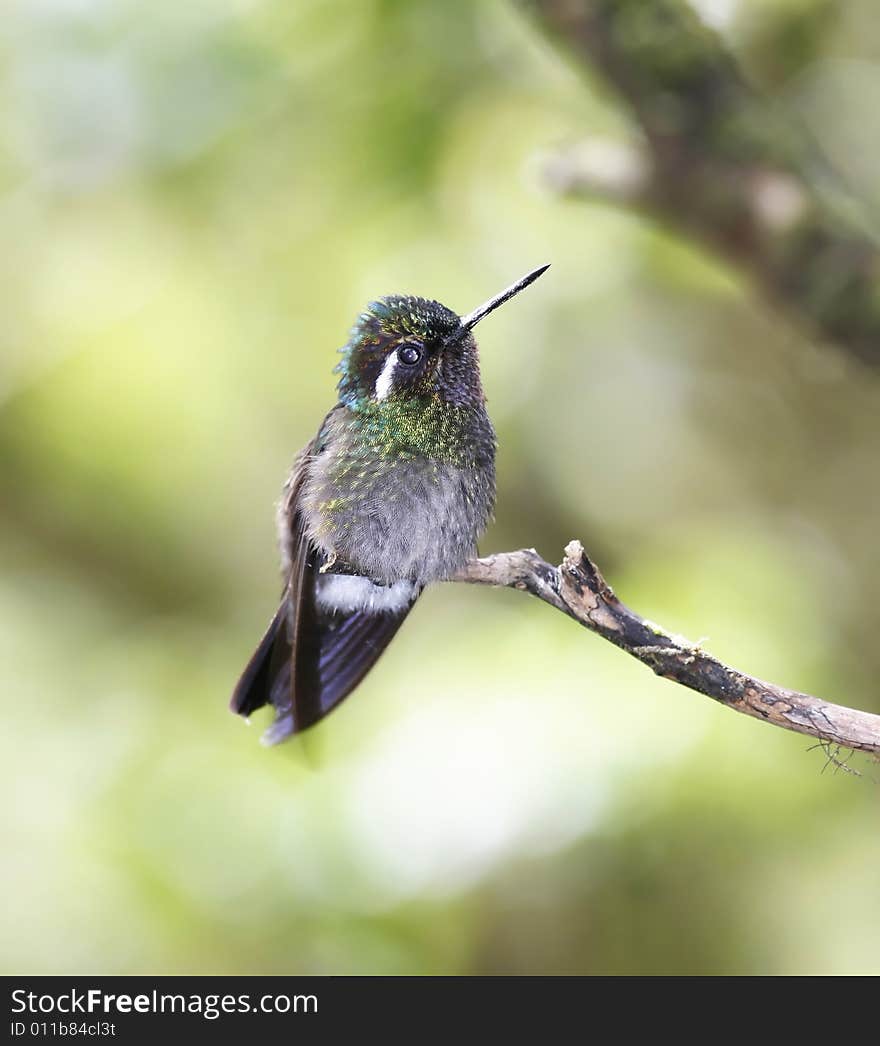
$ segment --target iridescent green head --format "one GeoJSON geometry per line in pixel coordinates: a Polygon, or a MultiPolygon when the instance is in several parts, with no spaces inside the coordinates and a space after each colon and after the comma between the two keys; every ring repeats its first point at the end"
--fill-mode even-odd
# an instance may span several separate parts
{"type": "Polygon", "coordinates": [[[361,313],[351,331],[348,342],[341,350],[343,357],[336,369],[340,374],[338,386],[340,401],[356,410],[402,399],[442,400],[456,406],[483,403],[477,348],[471,331],[480,320],[538,278],[550,266],[543,266],[528,275],[463,318],[437,301],[411,296],[389,296],[372,303],[361,313]]]}

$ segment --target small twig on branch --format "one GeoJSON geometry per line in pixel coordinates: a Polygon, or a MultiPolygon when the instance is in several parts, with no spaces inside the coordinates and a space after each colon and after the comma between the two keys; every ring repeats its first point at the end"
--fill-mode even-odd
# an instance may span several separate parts
{"type": "Polygon", "coordinates": [[[546,166],[546,181],[558,192],[577,197],[599,197],[643,211],[659,221],[702,241],[746,272],[766,298],[783,307],[795,321],[870,364],[880,366],[880,250],[862,215],[853,217],[853,202],[828,189],[835,181],[808,134],[751,86],[717,34],[703,24],[684,0],[518,0],[577,65],[597,72],[629,108],[641,132],[643,154],[636,147],[613,155],[593,142],[561,153],[546,166]]]}
{"type": "Polygon", "coordinates": [[[725,665],[685,639],[668,633],[629,609],[616,596],[578,541],[573,541],[565,548],[565,557],[560,567],[551,566],[532,549],[497,554],[470,562],[453,580],[462,582],[514,588],[528,592],[562,612],[651,668],[655,673],[712,698],[734,710],[786,729],[818,738],[827,753],[843,748],[880,755],[880,715],[851,709],[757,679],[725,665]]]}

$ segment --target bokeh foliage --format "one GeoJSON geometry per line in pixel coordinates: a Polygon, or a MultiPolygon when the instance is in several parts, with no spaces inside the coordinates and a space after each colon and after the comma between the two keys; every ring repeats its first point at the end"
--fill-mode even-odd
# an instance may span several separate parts
{"type": "MultiPolygon", "coordinates": [[[[0,176],[4,308],[0,325],[0,686],[4,702],[3,968],[8,972],[690,972],[880,972],[880,844],[877,784],[829,769],[803,738],[768,729],[661,681],[549,610],[513,594],[447,586],[429,593],[358,694],[305,740],[268,752],[224,704],[278,594],[271,506],[288,463],[332,402],[334,351],[365,299],[395,291],[432,295],[463,311],[544,260],[551,273],[482,329],[484,378],[501,441],[498,516],[485,550],[534,545],[549,557],[578,535],[626,602],[755,674],[878,712],[880,569],[875,542],[880,505],[880,381],[828,347],[808,344],[714,259],[629,214],[549,197],[535,176],[540,152],[587,134],[632,135],[614,101],[567,66],[507,4],[386,0],[20,0],[3,19],[0,176]]],[[[880,27],[871,0],[712,2],[699,5],[771,98],[809,126],[868,214],[880,184],[880,27]]]]}

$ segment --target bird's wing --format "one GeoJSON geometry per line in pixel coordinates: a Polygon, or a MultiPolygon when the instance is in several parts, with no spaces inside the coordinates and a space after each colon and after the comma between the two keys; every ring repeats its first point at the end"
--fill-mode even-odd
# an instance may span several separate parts
{"type": "Polygon", "coordinates": [[[301,599],[308,567],[308,547],[301,514],[296,508],[316,441],[312,440],[300,453],[295,460],[279,506],[280,540],[286,573],[281,603],[265,633],[235,687],[230,703],[231,710],[246,717],[268,702],[274,705],[282,699],[280,677],[289,666],[295,644],[301,599]]]}
{"type": "Polygon", "coordinates": [[[267,744],[277,743],[322,719],[355,688],[378,659],[399,628],[419,593],[415,589],[409,602],[397,610],[329,612],[316,604],[316,581],[325,558],[309,542],[299,502],[309,461],[322,451],[320,432],[318,438],[306,447],[296,461],[283,496],[279,514],[282,548],[289,567],[281,605],[234,691],[231,703],[232,710],[246,716],[268,702],[275,708],[275,721],[263,737],[267,744]]]}

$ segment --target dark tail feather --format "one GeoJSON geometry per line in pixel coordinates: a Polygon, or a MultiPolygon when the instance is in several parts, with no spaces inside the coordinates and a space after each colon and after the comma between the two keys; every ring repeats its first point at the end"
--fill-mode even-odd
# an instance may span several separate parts
{"type": "Polygon", "coordinates": [[[290,698],[290,673],[279,674],[272,689],[272,703],[276,711],[276,718],[262,738],[264,744],[274,745],[320,721],[351,693],[373,666],[398,630],[409,611],[409,607],[404,611],[393,613],[320,614],[311,628],[301,634],[297,652],[292,705],[290,698]]]}
{"type": "Polygon", "coordinates": [[[287,604],[285,600],[279,609],[235,688],[230,709],[246,717],[267,703],[275,708],[276,718],[262,738],[264,744],[273,745],[313,725],[335,708],[363,679],[401,626],[413,603],[399,612],[335,614],[310,613],[300,625],[296,655],[293,659],[287,624],[287,604]],[[291,687],[291,671],[297,673],[291,687]]]}
{"type": "Polygon", "coordinates": [[[250,660],[236,686],[230,701],[230,708],[233,712],[246,717],[267,703],[278,704],[274,699],[276,691],[285,693],[289,690],[289,679],[291,648],[287,635],[286,618],[287,604],[283,601],[250,660]],[[284,688],[281,692],[279,683],[284,688]]]}
{"type": "Polygon", "coordinates": [[[312,694],[309,722],[314,722],[326,715],[356,687],[375,663],[399,629],[411,608],[412,604],[405,609],[395,613],[355,613],[341,618],[336,628],[322,633],[317,673],[319,686],[312,694]]]}

